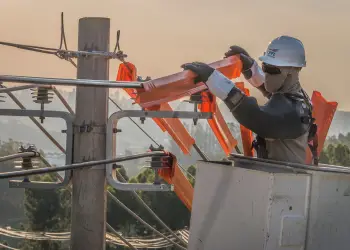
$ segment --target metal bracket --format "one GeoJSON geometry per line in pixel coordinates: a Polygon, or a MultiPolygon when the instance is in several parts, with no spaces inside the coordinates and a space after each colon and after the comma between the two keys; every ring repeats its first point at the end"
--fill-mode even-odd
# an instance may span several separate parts
{"type": "Polygon", "coordinates": [[[74,125],[74,133],[105,133],[106,131],[106,126],[104,125],[98,125],[91,123],[93,122],[87,123],[84,120],[83,123],[80,125],[74,125]]]}
{"type": "MultiPolygon", "coordinates": [[[[144,79],[143,80],[141,76],[138,76],[137,79],[138,82],[146,82],[151,80],[151,78],[152,77],[148,76],[144,79]]],[[[144,124],[146,119],[146,117],[140,117],[140,120],[141,124],[144,124]]],[[[145,111],[145,108],[142,108],[142,111],[145,111]]]]}
{"type": "MultiPolygon", "coordinates": [[[[106,144],[106,158],[109,159],[114,157],[114,142],[115,144],[113,129],[115,129],[120,119],[127,117],[135,117],[142,118],[140,117],[157,118],[174,118],[191,119],[195,118],[202,119],[212,119],[212,113],[193,112],[181,111],[151,111],[129,110],[124,110],[113,113],[109,118],[107,123],[106,144]]],[[[116,170],[113,166],[113,164],[106,164],[106,177],[108,182],[113,188],[124,191],[134,191],[138,190],[149,191],[173,191],[174,188],[173,185],[161,184],[143,184],[125,183],[119,182],[116,176],[116,170]]]]}
{"type": "MultiPolygon", "coordinates": [[[[66,123],[67,128],[66,137],[66,164],[72,164],[73,132],[73,124],[74,116],[67,112],[57,111],[46,111],[46,109],[43,113],[39,110],[33,110],[11,109],[0,109],[0,116],[17,116],[24,117],[28,116],[39,117],[43,114],[45,117],[58,118],[62,118],[66,123]]],[[[53,189],[63,187],[69,184],[71,179],[71,171],[65,171],[65,175],[62,182],[38,182],[34,181],[30,182],[23,182],[19,180],[9,180],[9,188],[19,188],[42,189],[53,189]]]]}
{"type": "MultiPolygon", "coordinates": [[[[194,112],[198,112],[198,104],[202,104],[203,103],[202,96],[202,91],[195,93],[191,95],[190,94],[190,99],[188,100],[186,100],[184,101],[190,103],[194,105],[194,112]]],[[[197,118],[193,118],[193,124],[196,126],[198,122],[198,119],[197,118]]]]}

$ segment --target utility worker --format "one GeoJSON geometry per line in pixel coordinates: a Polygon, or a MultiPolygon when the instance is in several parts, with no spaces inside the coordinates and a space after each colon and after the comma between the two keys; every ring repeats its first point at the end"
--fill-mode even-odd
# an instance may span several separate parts
{"type": "MultiPolygon", "coordinates": [[[[237,121],[257,135],[256,139],[252,145],[257,152],[257,157],[304,164],[306,159],[306,152],[308,144],[315,136],[317,127],[312,116],[312,105],[310,99],[302,88],[299,81],[299,72],[306,64],[304,47],[301,41],[295,38],[287,36],[281,36],[271,41],[264,55],[259,58],[262,63],[262,69],[249,55],[244,49],[238,46],[232,46],[225,56],[239,55],[242,62],[242,73],[247,81],[262,92],[264,96],[269,99],[265,105],[259,107],[256,98],[247,96],[230,80],[218,71],[203,63],[197,62],[182,65],[183,70],[190,70],[198,75],[196,82],[204,82],[212,94],[223,100],[237,121]]],[[[311,150],[315,153],[315,147],[309,143],[311,150]]],[[[317,165],[317,158],[314,154],[315,165],[317,165]]]]}

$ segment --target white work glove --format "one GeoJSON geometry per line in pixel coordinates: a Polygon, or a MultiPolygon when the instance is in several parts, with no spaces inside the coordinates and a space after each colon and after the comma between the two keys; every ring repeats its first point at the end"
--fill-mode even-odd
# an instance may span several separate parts
{"type": "Polygon", "coordinates": [[[250,57],[246,50],[239,46],[235,45],[231,46],[229,50],[225,53],[225,58],[235,55],[240,55],[240,59],[242,63],[242,73],[247,81],[253,86],[257,88],[259,88],[264,84],[265,78],[264,72],[262,70],[258,65],[254,59],[250,57]]]}
{"type": "Polygon", "coordinates": [[[225,100],[230,92],[234,89],[240,91],[235,85],[235,84],[218,71],[213,68],[205,63],[197,62],[189,63],[180,66],[185,70],[190,70],[198,76],[195,79],[195,83],[202,82],[206,84],[210,92],[222,100],[225,100]]]}

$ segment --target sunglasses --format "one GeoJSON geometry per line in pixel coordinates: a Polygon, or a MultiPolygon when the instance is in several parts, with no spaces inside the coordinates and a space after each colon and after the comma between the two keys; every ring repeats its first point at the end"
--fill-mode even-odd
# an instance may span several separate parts
{"type": "Polygon", "coordinates": [[[263,72],[273,75],[280,74],[281,72],[281,70],[275,66],[264,63],[263,62],[262,67],[263,72]]]}

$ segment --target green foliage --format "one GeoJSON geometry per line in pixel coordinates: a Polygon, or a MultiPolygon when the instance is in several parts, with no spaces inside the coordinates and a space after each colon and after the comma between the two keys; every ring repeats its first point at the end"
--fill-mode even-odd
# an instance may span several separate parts
{"type": "Polygon", "coordinates": [[[337,165],[344,166],[350,166],[350,150],[348,146],[344,144],[336,144],[338,145],[329,144],[322,152],[320,156],[320,162],[327,164],[337,165]]]}
{"type": "MultiPolygon", "coordinates": [[[[0,212],[5,209],[14,211],[23,209],[28,221],[19,229],[31,231],[66,231],[70,230],[70,221],[71,195],[69,191],[65,189],[55,190],[26,190],[22,196],[23,202],[19,201],[21,196],[17,194],[9,200],[9,195],[3,193],[10,192],[18,192],[17,188],[8,191],[7,182],[0,182],[0,195],[1,201],[0,212]],[[11,204],[12,200],[17,200],[17,202],[11,204]]],[[[174,192],[141,192],[137,192],[151,209],[173,230],[181,229],[185,227],[189,227],[190,219],[190,212],[184,205],[174,192]]],[[[110,225],[125,236],[129,237],[153,235],[153,232],[144,226],[111,199],[107,199],[107,220],[110,225]]],[[[350,166],[350,134],[332,137],[326,142],[326,146],[322,152],[320,158],[320,162],[330,164],[346,166],[350,166]]],[[[165,232],[163,228],[146,210],[130,192],[116,190],[109,186],[108,190],[129,208],[144,220],[161,232],[165,232]]],[[[127,176],[124,166],[117,170],[128,183],[152,183],[155,179],[154,173],[151,169],[147,168],[140,173],[130,178],[127,176]]],[[[25,250],[38,249],[67,249],[67,246],[59,242],[41,241],[31,241],[27,240],[22,242],[20,248],[25,250]]],[[[15,153],[21,143],[11,140],[7,142],[0,142],[0,155],[6,155],[15,153]]],[[[195,186],[195,180],[192,176],[196,177],[196,166],[193,164],[188,167],[186,175],[192,185],[195,186]]],[[[55,173],[35,176],[30,178],[31,180],[50,181],[56,181],[55,173]]],[[[200,139],[206,133],[205,129],[198,127],[197,134],[200,139]]],[[[118,247],[107,244],[106,250],[119,249],[128,249],[123,247],[118,247]]],[[[203,147],[210,148],[211,142],[201,140],[203,147]]],[[[6,171],[11,171],[12,165],[3,163],[3,167],[7,167],[6,171]]],[[[124,181],[118,176],[119,181],[124,181]]],[[[126,154],[131,154],[127,150],[126,154]]],[[[219,158],[217,155],[213,158],[219,158]]]]}
{"type": "Polygon", "coordinates": [[[194,188],[195,183],[196,167],[193,165],[192,165],[188,167],[187,171],[188,173],[187,172],[187,177],[194,188]]]}
{"type": "MultiPolygon", "coordinates": [[[[71,195],[69,190],[65,189],[50,190],[40,189],[26,189],[24,202],[25,210],[25,214],[28,219],[28,222],[25,229],[29,231],[39,232],[46,231],[50,232],[59,231],[57,232],[68,231],[70,228],[70,207],[71,195]]],[[[61,242],[47,241],[27,241],[23,244],[22,249],[26,250],[37,249],[35,250],[54,249],[60,250],[65,246],[61,242]]],[[[33,181],[54,182],[59,181],[55,173],[31,176],[29,180],[33,181]]],[[[42,163],[40,167],[44,167],[42,163]]]]}
{"type": "MultiPolygon", "coordinates": [[[[185,226],[189,226],[190,217],[190,213],[174,192],[138,192],[146,204],[173,230],[183,229],[185,226]]],[[[108,203],[108,210],[107,217],[109,224],[124,235],[129,236],[143,236],[152,235],[153,233],[130,215],[123,209],[111,200],[109,198],[108,203]]],[[[154,227],[158,230],[164,232],[163,228],[146,210],[129,192],[119,191],[109,188],[109,191],[144,220],[154,227]]],[[[152,183],[155,178],[154,172],[149,169],[145,169],[144,171],[129,180],[129,183],[143,183],[147,182],[152,183]]],[[[114,248],[117,249],[124,249],[122,248],[114,248]]],[[[119,171],[123,171],[121,168],[119,171]]],[[[114,249],[110,247],[109,249],[114,249]]]]}
{"type": "MultiPolygon", "coordinates": [[[[65,231],[70,229],[70,192],[64,189],[56,190],[34,190],[26,190],[24,202],[25,214],[28,219],[25,229],[29,231],[65,231]]],[[[147,205],[151,207],[160,218],[173,230],[181,229],[189,225],[190,217],[190,213],[174,192],[137,192],[142,198],[147,205]]],[[[147,236],[155,234],[144,226],[111,199],[108,199],[107,203],[108,209],[107,216],[107,220],[110,225],[125,236],[147,236]]],[[[145,209],[130,192],[118,191],[108,186],[108,190],[122,202],[138,215],[158,230],[164,232],[163,228],[145,209]]],[[[34,241],[26,240],[20,245],[21,249],[27,250],[36,249],[67,249],[60,242],[42,241],[34,241]]],[[[126,181],[137,183],[150,183],[154,182],[155,178],[154,172],[150,169],[146,169],[136,176],[129,178],[126,174],[125,170],[122,166],[118,171],[126,181]]],[[[56,181],[55,174],[46,174],[33,177],[29,179],[39,181],[56,181]]],[[[188,167],[188,177],[192,185],[194,185],[194,179],[190,175],[194,176],[196,172],[195,166],[188,167]]],[[[105,249],[126,249],[126,248],[107,245],[105,249]]],[[[118,176],[119,182],[123,180],[118,176]]]]}
{"type": "MultiPolygon", "coordinates": [[[[44,231],[64,231],[69,230],[70,216],[69,212],[70,208],[70,195],[69,191],[64,189],[58,190],[25,189],[25,213],[29,221],[26,228],[29,231],[39,232],[44,231]]],[[[47,241],[27,241],[24,245],[22,249],[28,250],[31,249],[61,249],[63,245],[59,242],[47,241]]],[[[30,179],[32,180],[50,182],[56,181],[54,174],[47,174],[39,176],[36,176],[30,179]]]]}
{"type": "Polygon", "coordinates": [[[327,139],[325,143],[325,149],[328,145],[332,144],[335,145],[339,144],[343,144],[347,146],[348,147],[350,147],[350,133],[348,133],[345,135],[341,133],[337,136],[332,136],[327,139]]]}
{"type": "MultiPolygon", "coordinates": [[[[8,180],[2,179],[0,182],[0,225],[16,226],[15,222],[24,217],[24,211],[23,204],[24,194],[22,189],[18,189],[12,188],[11,190],[8,186],[8,180]]],[[[11,139],[8,141],[0,141],[0,156],[4,156],[17,153],[18,149],[21,144],[20,142],[14,141],[11,139]]],[[[14,166],[13,161],[6,161],[0,163],[1,172],[5,172],[12,171],[14,166]]]]}

